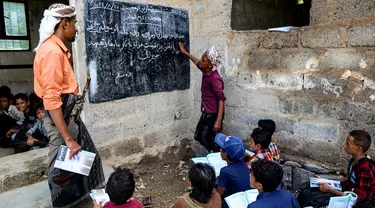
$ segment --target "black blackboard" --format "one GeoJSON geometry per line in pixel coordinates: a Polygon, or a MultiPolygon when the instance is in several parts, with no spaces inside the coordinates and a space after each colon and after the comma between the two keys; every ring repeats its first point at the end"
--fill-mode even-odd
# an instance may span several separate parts
{"type": "Polygon", "coordinates": [[[183,41],[189,49],[189,16],[186,10],[153,5],[101,0],[85,0],[85,35],[87,62],[91,79],[89,91],[89,100],[94,103],[159,92],[188,89],[190,85],[190,64],[187,57],[177,53],[179,41],[183,41]]]}

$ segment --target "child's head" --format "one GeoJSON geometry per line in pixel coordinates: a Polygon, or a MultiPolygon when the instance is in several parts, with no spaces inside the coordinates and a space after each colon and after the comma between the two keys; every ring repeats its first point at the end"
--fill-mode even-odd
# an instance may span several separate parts
{"type": "Polygon", "coordinates": [[[25,111],[27,110],[29,106],[29,102],[28,97],[26,94],[22,93],[17,93],[19,94],[16,94],[14,98],[15,104],[15,105],[19,111],[23,112],[27,112],[25,111]]]}
{"type": "Polygon", "coordinates": [[[12,96],[11,94],[3,91],[4,92],[0,92],[0,110],[7,110],[9,107],[11,103],[10,101],[12,96]]]}
{"type": "Polygon", "coordinates": [[[250,177],[250,185],[261,193],[262,192],[271,192],[275,190],[280,184],[282,180],[283,176],[283,170],[280,165],[271,161],[263,160],[258,160],[252,164],[251,172],[250,177]]]}
{"type": "Polygon", "coordinates": [[[205,72],[220,70],[221,62],[222,60],[218,50],[215,49],[215,47],[210,47],[202,56],[201,60],[198,63],[198,68],[205,72]]]}
{"type": "Polygon", "coordinates": [[[43,105],[42,104],[38,104],[40,105],[36,106],[36,114],[35,116],[40,120],[44,120],[46,111],[45,110],[43,105]]]}
{"type": "Polygon", "coordinates": [[[115,203],[116,205],[120,205],[125,203],[132,197],[135,190],[135,182],[134,177],[130,170],[128,169],[125,169],[121,170],[117,170],[111,174],[108,180],[106,187],[106,191],[108,194],[111,202],[115,203]]]}
{"type": "Polygon", "coordinates": [[[276,125],[274,121],[270,119],[262,119],[258,121],[258,128],[265,132],[269,133],[272,136],[274,133],[276,129],[276,125]]]}
{"type": "Polygon", "coordinates": [[[355,130],[350,132],[346,139],[346,143],[345,150],[348,154],[354,155],[355,154],[359,154],[366,153],[370,147],[371,145],[371,137],[366,131],[360,130],[355,130]]]}
{"type": "Polygon", "coordinates": [[[271,140],[271,136],[269,133],[265,132],[258,128],[254,129],[250,136],[249,147],[250,150],[254,152],[256,152],[262,149],[264,149],[268,148],[269,145],[271,140]]]}
{"type": "Polygon", "coordinates": [[[215,172],[213,168],[207,164],[197,163],[192,166],[189,171],[189,178],[190,184],[192,188],[192,191],[189,196],[201,203],[207,203],[211,198],[212,192],[215,186],[216,178],[215,172]]]}
{"type": "Polygon", "coordinates": [[[29,96],[29,100],[30,104],[33,108],[36,108],[36,106],[43,103],[42,99],[38,97],[35,93],[31,93],[29,96]]]}
{"type": "Polygon", "coordinates": [[[218,133],[215,138],[215,142],[220,148],[221,156],[223,160],[228,161],[239,161],[243,159],[245,153],[245,149],[243,141],[239,138],[234,136],[227,136],[221,133],[218,133]]]}
{"type": "Polygon", "coordinates": [[[0,94],[11,94],[11,89],[7,86],[4,85],[0,87],[0,94]]]}

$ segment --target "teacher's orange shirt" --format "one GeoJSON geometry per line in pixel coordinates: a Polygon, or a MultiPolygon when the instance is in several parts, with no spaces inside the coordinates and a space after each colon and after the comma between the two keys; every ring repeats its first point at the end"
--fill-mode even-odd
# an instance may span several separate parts
{"type": "Polygon", "coordinates": [[[37,96],[43,99],[43,103],[46,110],[54,110],[62,106],[61,94],[78,94],[78,85],[76,81],[70,60],[71,55],[64,43],[55,35],[53,35],[42,43],[36,53],[34,61],[34,90],[37,96]]]}

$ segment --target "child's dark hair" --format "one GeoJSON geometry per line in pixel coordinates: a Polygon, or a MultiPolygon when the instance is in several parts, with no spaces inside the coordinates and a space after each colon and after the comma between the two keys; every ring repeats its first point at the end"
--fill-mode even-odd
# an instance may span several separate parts
{"type": "Polygon", "coordinates": [[[252,174],[257,182],[261,183],[263,187],[263,191],[267,192],[271,192],[275,190],[280,184],[282,180],[283,176],[283,170],[280,165],[274,162],[265,160],[258,160],[252,164],[252,169],[251,167],[252,174]]]}
{"type": "Polygon", "coordinates": [[[356,130],[352,131],[348,134],[354,138],[354,143],[359,146],[362,147],[364,153],[367,152],[371,145],[371,137],[366,131],[362,130],[356,130]]]}
{"type": "Polygon", "coordinates": [[[264,149],[268,148],[269,145],[271,141],[271,135],[268,133],[258,128],[255,128],[251,134],[251,138],[253,138],[255,144],[260,144],[264,149]]]}
{"type": "Polygon", "coordinates": [[[35,113],[36,115],[38,110],[45,111],[44,105],[42,104],[37,104],[39,105],[36,105],[35,109],[35,113]]]}
{"type": "Polygon", "coordinates": [[[19,93],[14,96],[14,101],[16,101],[18,99],[24,100],[24,101],[28,102],[29,100],[28,96],[26,94],[22,93],[19,93]]]}
{"type": "Polygon", "coordinates": [[[270,119],[262,119],[258,121],[258,126],[261,127],[261,130],[270,134],[271,134],[271,136],[273,135],[276,129],[276,125],[274,121],[270,119]]]}
{"type": "Polygon", "coordinates": [[[11,94],[11,90],[8,86],[4,85],[0,87],[0,94],[6,95],[7,94],[11,94]]]}
{"type": "Polygon", "coordinates": [[[0,91],[0,98],[7,98],[9,102],[10,102],[12,98],[12,94],[5,91],[0,91]]]}
{"type": "Polygon", "coordinates": [[[135,182],[134,177],[132,173],[129,169],[118,169],[110,175],[106,187],[106,191],[108,194],[111,202],[115,203],[116,205],[120,205],[125,203],[132,197],[135,190],[135,182]]]}
{"type": "Polygon", "coordinates": [[[201,203],[206,203],[211,199],[213,188],[214,190],[216,179],[216,177],[214,169],[208,165],[207,164],[197,163],[192,166],[189,171],[189,179],[191,183],[192,187],[192,192],[190,193],[190,197],[196,200],[201,203]]]}

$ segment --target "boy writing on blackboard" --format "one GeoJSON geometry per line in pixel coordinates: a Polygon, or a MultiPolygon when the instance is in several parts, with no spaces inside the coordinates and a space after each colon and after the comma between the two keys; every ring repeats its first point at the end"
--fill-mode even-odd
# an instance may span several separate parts
{"type": "Polygon", "coordinates": [[[188,56],[191,60],[203,74],[202,80],[201,91],[201,110],[202,114],[201,116],[195,132],[195,139],[201,144],[209,151],[218,151],[218,149],[215,145],[214,140],[216,134],[222,130],[222,124],[224,113],[224,103],[226,99],[223,91],[224,89],[224,83],[219,73],[221,65],[222,60],[220,55],[218,51],[213,47],[212,47],[203,54],[200,60],[192,55],[188,52],[186,50],[183,43],[179,43],[180,52],[188,56]]]}

